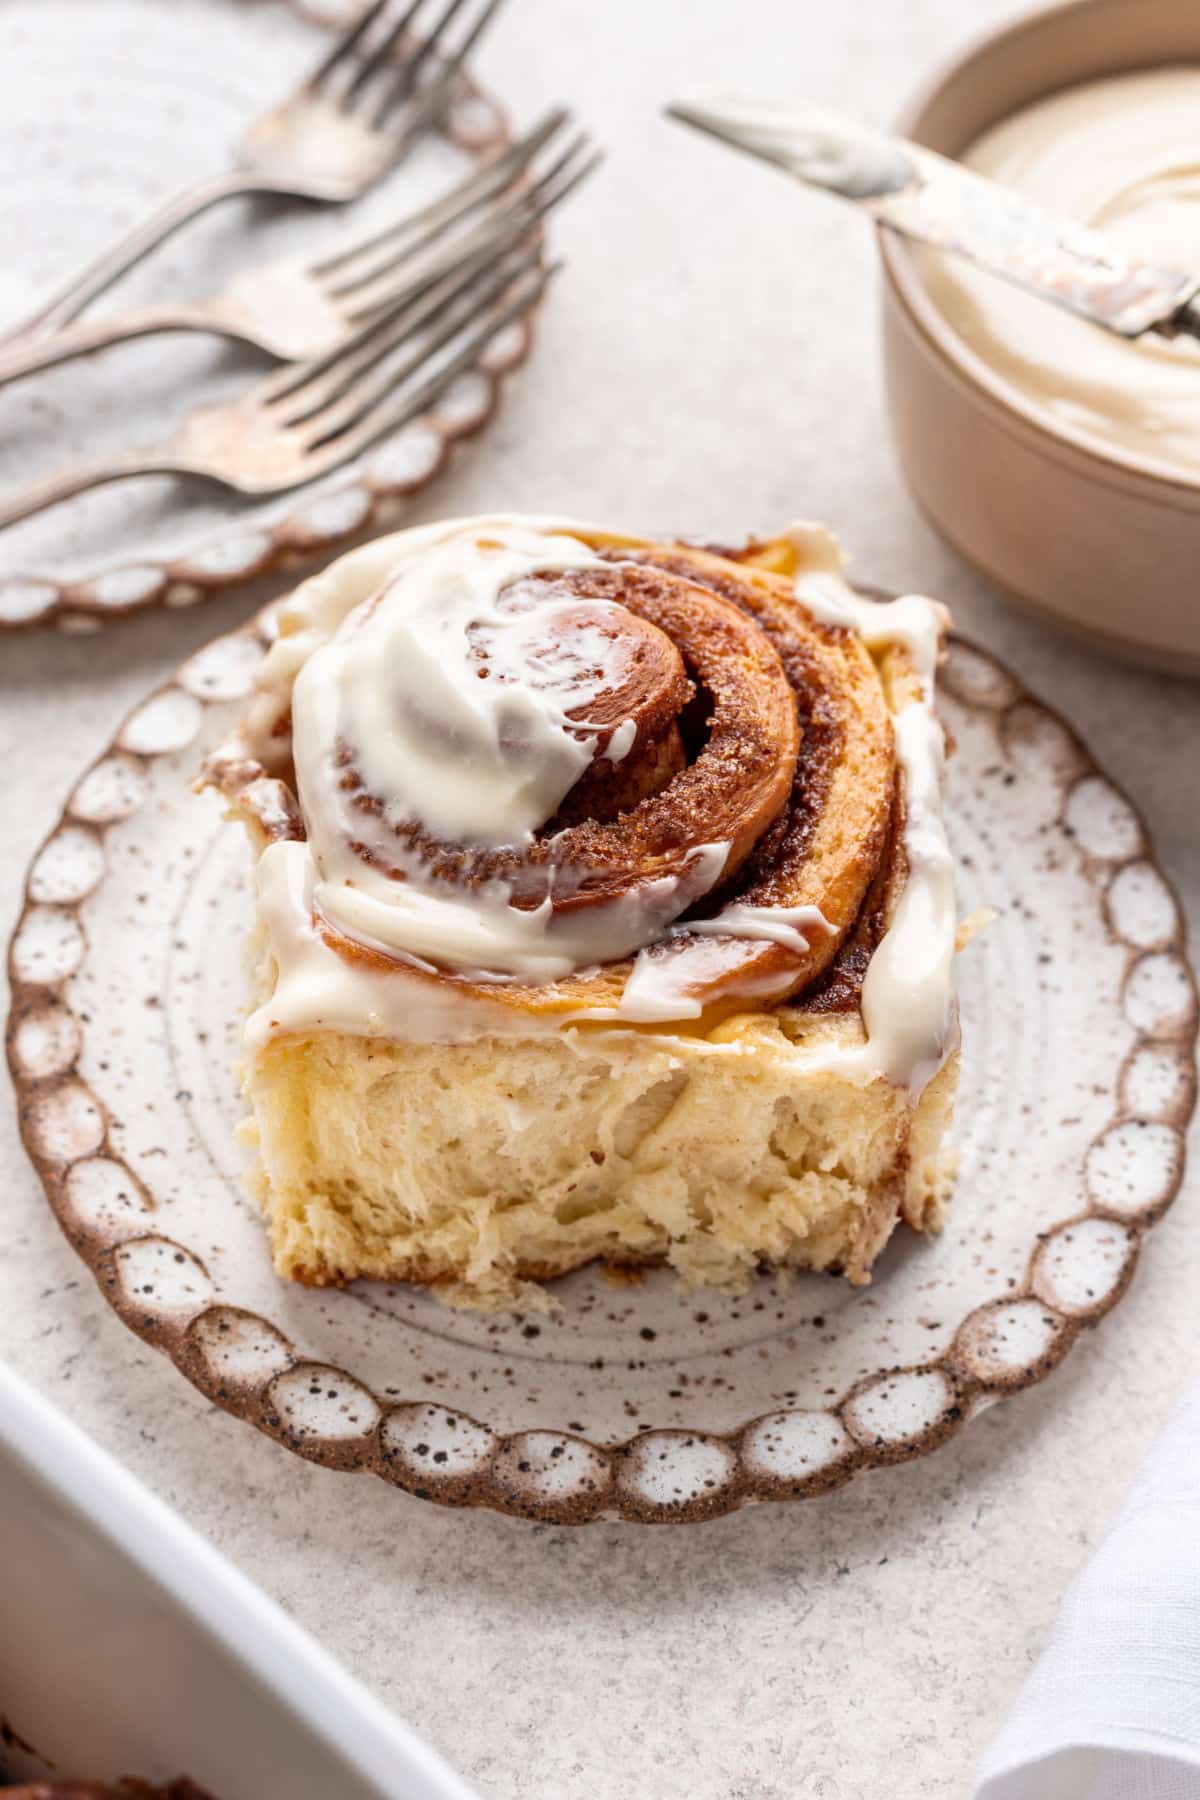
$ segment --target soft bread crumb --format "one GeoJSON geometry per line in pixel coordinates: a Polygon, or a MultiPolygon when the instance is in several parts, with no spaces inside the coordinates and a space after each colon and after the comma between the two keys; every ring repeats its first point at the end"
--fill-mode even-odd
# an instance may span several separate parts
{"type": "Polygon", "coordinates": [[[808,1046],[862,1041],[858,1019],[783,1014],[726,1022],[718,1042],[631,1033],[492,1039],[434,1046],[324,1032],[278,1037],[251,1057],[245,1074],[260,1162],[253,1186],[266,1214],[275,1264],[281,1274],[314,1285],[363,1277],[431,1283],[449,1304],[527,1310],[548,1304],[539,1282],[596,1259],[618,1264],[668,1263],[687,1286],[742,1291],[762,1265],[840,1271],[860,1283],[900,1218],[919,1231],[935,1229],[950,1183],[953,1163],[942,1146],[958,1071],[952,1058],[914,1106],[906,1092],[882,1081],[858,1088],[834,1073],[804,1070],[808,1046]]]}

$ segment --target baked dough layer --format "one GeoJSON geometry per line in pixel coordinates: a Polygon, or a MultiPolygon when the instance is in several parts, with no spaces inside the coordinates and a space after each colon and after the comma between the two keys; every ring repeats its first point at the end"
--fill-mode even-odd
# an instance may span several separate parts
{"type": "Polygon", "coordinates": [[[617,1264],[666,1262],[690,1285],[741,1290],[761,1264],[841,1272],[860,1283],[900,1218],[919,1231],[937,1227],[954,1164],[943,1144],[958,1073],[953,1056],[913,1104],[905,1090],[884,1081],[858,1087],[836,1072],[804,1070],[812,1049],[862,1040],[858,1018],[779,1014],[732,1018],[706,1038],[582,1032],[432,1045],[323,1032],[274,1038],[251,1058],[246,1083],[259,1159],[256,1183],[279,1273],[312,1285],[367,1277],[437,1284],[457,1304],[536,1305],[543,1297],[530,1285],[599,1258],[617,1264]]]}

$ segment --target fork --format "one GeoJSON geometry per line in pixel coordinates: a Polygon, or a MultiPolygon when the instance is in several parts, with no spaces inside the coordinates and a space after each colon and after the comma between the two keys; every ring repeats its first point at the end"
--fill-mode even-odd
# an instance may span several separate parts
{"type": "Polygon", "coordinates": [[[251,123],[227,172],[204,179],[166,203],[97,258],[32,315],[0,336],[0,344],[58,330],[179,228],[217,203],[241,194],[271,194],[342,203],[358,197],[400,159],[417,136],[429,126],[452,93],[466,59],[502,0],[448,0],[425,37],[415,38],[412,31],[427,0],[411,0],[398,18],[389,19],[392,0],[376,0],[291,95],[251,123]],[[446,32],[466,5],[474,15],[456,49],[445,48],[446,32]]]}
{"type": "MultiPolygon", "coordinates": [[[[156,333],[180,330],[203,332],[238,341],[287,361],[316,357],[335,347],[396,296],[398,283],[409,284],[423,257],[434,273],[449,259],[442,240],[500,194],[508,213],[535,211],[545,195],[558,199],[556,180],[582,149],[585,140],[577,136],[544,175],[521,186],[539,153],[558,136],[570,117],[565,109],[555,109],[518,142],[428,205],[353,246],[306,265],[290,259],[239,272],[221,292],[196,302],[143,306],[99,321],[74,323],[43,338],[26,339],[0,351],[0,386],[93,351],[156,333]]],[[[493,230],[500,212],[476,230],[493,230]]]]}
{"type": "Polygon", "coordinates": [[[279,494],[319,478],[422,414],[504,329],[534,307],[559,265],[542,266],[539,235],[525,220],[499,242],[475,248],[420,293],[404,296],[337,349],[318,358],[286,364],[232,402],[196,409],[164,443],[85,460],[22,487],[0,506],[0,529],[90,488],[126,478],[159,473],[206,477],[240,494],[260,496],[279,494]]]}

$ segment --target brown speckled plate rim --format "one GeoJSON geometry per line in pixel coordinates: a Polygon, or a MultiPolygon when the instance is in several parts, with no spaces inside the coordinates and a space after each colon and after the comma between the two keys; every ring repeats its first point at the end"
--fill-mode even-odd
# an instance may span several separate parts
{"type": "MultiPolygon", "coordinates": [[[[163,557],[138,557],[134,551],[90,575],[69,579],[31,570],[16,569],[0,574],[0,633],[49,628],[73,634],[91,632],[149,610],[185,608],[267,576],[299,568],[363,534],[377,532],[394,522],[402,507],[441,473],[455,444],[485,428],[497,409],[505,377],[526,361],[532,346],[534,308],[453,385],[460,391],[473,374],[481,378],[478,403],[460,415],[434,407],[352,462],[336,482],[300,489],[286,511],[271,521],[255,508],[208,535],[194,549],[163,557]],[[403,439],[421,448],[418,465],[411,474],[376,474],[387,452],[403,439]],[[2,595],[13,595],[12,611],[6,614],[2,595]]],[[[511,141],[501,106],[464,74],[461,102],[437,127],[446,139],[471,156],[484,157],[511,141]]],[[[334,13],[311,0],[275,0],[314,24],[334,29],[334,13]]],[[[240,0],[248,11],[257,0],[240,0]]]]}
{"type": "MultiPolygon", "coordinates": [[[[1168,959],[1184,997],[1174,1014],[1144,1029],[1129,1018],[1135,1037],[1114,1085],[1112,1116],[1083,1152],[1078,1188],[1064,1198],[1064,1218],[1035,1235],[1022,1282],[971,1309],[944,1354],[925,1363],[883,1369],[862,1378],[826,1409],[786,1409],[756,1418],[725,1435],[648,1427],[618,1445],[594,1443],[573,1431],[535,1430],[504,1436],[467,1414],[424,1398],[406,1402],[375,1395],[350,1373],[308,1359],[270,1320],[232,1305],[198,1303],[190,1318],[163,1318],[121,1283],[121,1258],[132,1249],[182,1265],[201,1291],[208,1280],[202,1257],[159,1232],[100,1231],[72,1207],[70,1170],[94,1159],[117,1165],[150,1207],[154,1201],[113,1149],[105,1107],[78,1073],[85,1026],[69,1009],[69,977],[32,981],[19,970],[15,948],[30,913],[71,915],[85,945],[77,913],[103,880],[103,837],[139,809],[138,797],[104,820],[72,806],[92,770],[117,758],[135,769],[182,747],[177,738],[160,748],[131,748],[126,728],[153,703],[188,700],[188,706],[235,706],[236,697],[206,695],[184,667],[139,705],[80,781],[41,850],[63,830],[95,837],[97,876],[66,903],[31,892],[35,858],[8,956],[13,995],[6,1040],[22,1137],[61,1227],[126,1325],[170,1360],[207,1398],[307,1459],[334,1469],[373,1473],[418,1497],[451,1506],[480,1506],[528,1519],[570,1524],[616,1518],[649,1523],[706,1520],[757,1502],[809,1497],[838,1486],[861,1470],[916,1458],[936,1448],[982,1407],[1042,1380],[1127,1290],[1145,1234],[1173,1201],[1183,1176],[1187,1127],[1196,1099],[1197,998],[1177,896],[1153,859],[1144,821],[1126,794],[1100,771],[1072,727],[978,646],[955,636],[942,681],[960,705],[991,716],[997,743],[1031,719],[1061,733],[1070,753],[1059,777],[1057,822],[1075,842],[1106,932],[1127,958],[1117,992],[1127,995],[1132,973],[1148,958],[1168,959]],[[1146,1126],[1165,1134],[1158,1187],[1121,1205],[1088,1178],[1093,1154],[1109,1138],[1146,1126]],[[1171,920],[1156,942],[1119,932],[1112,883],[1134,864],[1160,882],[1171,920]],[[1088,845],[1068,819],[1071,798],[1087,782],[1126,816],[1136,843],[1088,845]],[[1135,1058],[1146,1048],[1169,1059],[1175,1084],[1169,1105],[1136,1109],[1120,1096],[1135,1058]],[[70,1027],[53,1072],[33,1074],[18,1054],[17,1033],[35,1013],[70,1027]],[[1100,1291],[1055,1282],[1056,1256],[1068,1261],[1079,1234],[1113,1266],[1100,1291]],[[289,1416],[289,1396],[304,1389],[336,1403],[337,1428],[325,1433],[289,1416]],[[248,1333],[267,1360],[258,1379],[224,1365],[218,1347],[248,1333]],[[74,1146],[49,1146],[38,1119],[53,1109],[85,1122],[74,1146]],[[459,1467],[441,1471],[426,1439],[456,1433],[459,1467]],[[1017,1316],[1017,1338],[1033,1324],[1037,1350],[1015,1358],[1002,1349],[1017,1316]],[[910,1421],[899,1430],[887,1410],[899,1393],[910,1421]],[[788,1443],[786,1474],[771,1447],[788,1443]],[[652,1460],[653,1480],[640,1479],[652,1460]]],[[[265,613],[207,648],[234,647],[249,666],[270,640],[265,613]]]]}

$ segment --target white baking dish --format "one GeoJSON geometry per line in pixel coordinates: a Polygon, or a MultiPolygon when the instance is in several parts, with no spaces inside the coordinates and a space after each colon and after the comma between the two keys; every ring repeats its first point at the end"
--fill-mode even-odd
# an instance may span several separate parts
{"type": "Polygon", "coordinates": [[[478,1800],[478,1795],[209,1545],[34,1392],[0,1366],[0,1718],[36,1752],[0,1742],[0,1778],[46,1779],[50,1761],[60,1777],[112,1780],[127,1774],[158,1782],[185,1774],[221,1800],[478,1800]]]}

